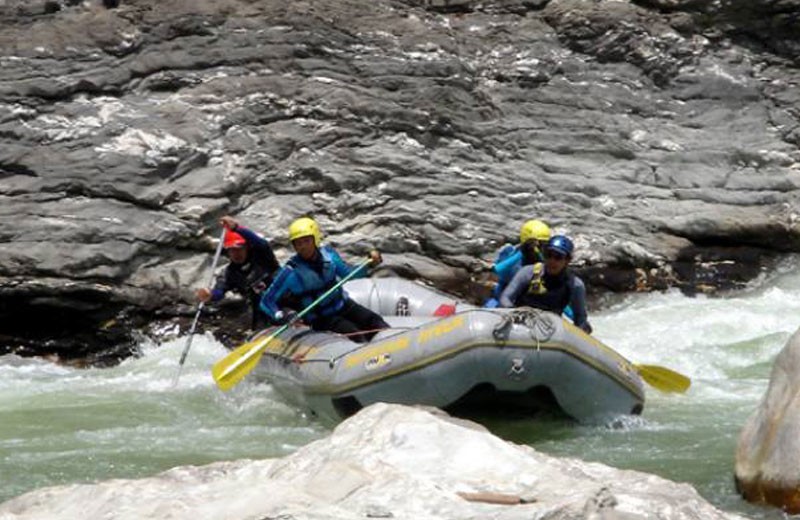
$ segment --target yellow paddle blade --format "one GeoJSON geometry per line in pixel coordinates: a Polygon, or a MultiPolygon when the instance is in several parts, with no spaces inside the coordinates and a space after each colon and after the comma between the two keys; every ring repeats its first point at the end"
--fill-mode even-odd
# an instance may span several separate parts
{"type": "Polygon", "coordinates": [[[242,345],[238,347],[222,359],[214,364],[212,368],[212,375],[214,380],[219,388],[225,392],[240,382],[247,374],[251,372],[260,361],[263,351],[267,344],[275,335],[271,335],[266,338],[258,338],[242,345]]]}
{"type": "Polygon", "coordinates": [[[691,381],[688,377],[677,372],[662,366],[633,364],[643,380],[653,387],[663,392],[683,393],[691,386],[691,381]]]}

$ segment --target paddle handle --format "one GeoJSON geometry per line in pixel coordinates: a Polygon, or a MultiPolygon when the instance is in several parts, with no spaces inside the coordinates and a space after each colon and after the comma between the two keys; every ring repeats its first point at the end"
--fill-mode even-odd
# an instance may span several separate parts
{"type": "Polygon", "coordinates": [[[316,299],[308,306],[297,314],[290,320],[279,328],[269,336],[257,344],[249,351],[238,359],[219,375],[219,379],[223,379],[228,375],[244,364],[254,356],[260,353],[267,345],[271,341],[308,313],[345,283],[354,277],[360,271],[371,262],[371,259],[366,259],[357,265],[352,271],[324,293],[316,299]]]}

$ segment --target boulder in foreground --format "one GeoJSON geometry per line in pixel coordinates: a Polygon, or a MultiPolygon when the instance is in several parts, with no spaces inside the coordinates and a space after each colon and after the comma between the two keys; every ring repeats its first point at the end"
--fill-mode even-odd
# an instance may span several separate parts
{"type": "Polygon", "coordinates": [[[753,502],[770,504],[781,508],[790,514],[800,514],[800,329],[790,339],[776,358],[772,371],[768,389],[761,403],[748,419],[740,434],[736,455],[735,475],[737,487],[746,500],[753,502]]]}
{"type": "Polygon", "coordinates": [[[531,448],[503,441],[471,422],[452,419],[431,410],[376,403],[339,425],[328,437],[315,442],[282,459],[217,463],[201,467],[183,466],[153,477],[136,480],[112,480],[96,484],[60,486],[30,492],[0,505],[0,520],[59,518],[154,519],[240,519],[285,518],[353,520],[367,518],[420,519],[585,519],[589,518],[709,520],[741,518],[721,511],[704,501],[690,485],[676,483],[640,472],[614,469],[605,465],[543,455],[531,448]]]}

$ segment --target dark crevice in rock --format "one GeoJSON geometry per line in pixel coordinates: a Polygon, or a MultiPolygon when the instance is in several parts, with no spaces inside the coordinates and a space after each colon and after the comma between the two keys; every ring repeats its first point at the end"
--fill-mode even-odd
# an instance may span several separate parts
{"type": "Polygon", "coordinates": [[[709,0],[691,0],[676,2],[665,2],[662,0],[632,0],[632,3],[646,8],[655,10],[662,13],[688,12],[698,12],[702,13],[707,11],[711,3],[709,0]]]}
{"type": "MultiPolygon", "coordinates": [[[[787,232],[786,226],[779,223],[767,223],[759,226],[753,226],[748,229],[722,236],[709,230],[705,231],[699,229],[689,234],[686,230],[675,234],[690,240],[697,248],[714,250],[718,248],[735,253],[737,247],[741,247],[746,251],[753,247],[766,251],[768,247],[772,253],[788,253],[797,251],[800,246],[800,239],[796,236],[787,232]]],[[[742,261],[754,261],[753,255],[743,255],[742,261]]],[[[732,259],[739,256],[732,253],[732,259]]]]}
{"type": "Polygon", "coordinates": [[[149,30],[148,33],[152,40],[159,43],[170,42],[181,38],[192,37],[215,37],[216,35],[213,29],[224,24],[225,18],[221,16],[212,16],[194,15],[183,18],[177,18],[166,21],[149,30]]]}
{"type": "Polygon", "coordinates": [[[39,177],[39,175],[33,170],[22,164],[14,163],[0,163],[0,178],[9,177],[15,175],[21,175],[29,177],[39,177]]]}
{"type": "Polygon", "coordinates": [[[0,354],[13,353],[20,355],[55,355],[64,360],[77,359],[94,360],[94,364],[104,365],[131,354],[135,351],[135,339],[130,328],[131,322],[120,317],[124,306],[109,300],[105,293],[85,290],[68,295],[58,294],[0,294],[0,354]]]}
{"type": "Polygon", "coordinates": [[[592,300],[595,304],[611,299],[611,295],[638,292],[660,291],[675,288],[688,295],[718,293],[745,288],[754,279],[772,268],[782,258],[778,253],[760,248],[737,246],[711,245],[699,246],[695,245],[684,249],[673,263],[648,268],[637,266],[619,264],[606,266],[596,265],[574,269],[584,280],[592,300]]]}
{"type": "Polygon", "coordinates": [[[307,167],[297,170],[297,181],[280,187],[274,187],[275,193],[302,193],[310,191],[319,191],[331,194],[341,193],[342,187],[336,179],[330,176],[320,169],[315,167],[307,167]]]}
{"type": "Polygon", "coordinates": [[[87,80],[79,80],[78,82],[61,87],[54,85],[45,86],[43,85],[33,85],[28,89],[27,94],[45,101],[52,102],[65,102],[74,100],[76,97],[84,95],[92,97],[101,96],[120,97],[123,93],[123,85],[99,85],[87,80]]]}
{"type": "MultiPolygon", "coordinates": [[[[134,198],[131,194],[116,189],[110,186],[106,186],[102,188],[95,188],[79,183],[69,183],[65,185],[52,186],[42,190],[42,192],[49,193],[57,193],[62,192],[69,197],[83,196],[95,199],[109,199],[124,203],[133,205],[140,208],[152,210],[161,208],[166,204],[162,201],[152,201],[134,198]]],[[[169,174],[174,173],[174,167],[169,174]]]]}
{"type": "Polygon", "coordinates": [[[176,92],[182,89],[194,87],[200,83],[199,79],[181,75],[180,71],[169,70],[161,73],[157,73],[141,80],[137,86],[138,88],[155,93],[164,92],[176,92]]]}
{"type": "Polygon", "coordinates": [[[44,14],[52,14],[61,11],[61,6],[59,2],[54,0],[49,0],[44,3],[44,14]]]}

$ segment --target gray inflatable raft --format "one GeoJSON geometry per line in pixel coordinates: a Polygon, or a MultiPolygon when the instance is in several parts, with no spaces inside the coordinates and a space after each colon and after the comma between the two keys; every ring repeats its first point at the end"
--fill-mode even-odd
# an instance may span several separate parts
{"type": "Polygon", "coordinates": [[[268,345],[254,375],[269,381],[284,398],[323,419],[337,421],[370,404],[377,402],[430,405],[459,412],[477,408],[534,410],[554,406],[581,422],[604,421],[613,416],[641,413],[644,402],[643,383],[634,366],[615,351],[555,314],[533,309],[485,309],[465,304],[430,288],[405,280],[394,278],[376,278],[351,281],[344,285],[350,297],[384,316],[393,328],[382,331],[369,343],[358,344],[339,334],[314,332],[306,327],[291,328],[268,345]]]}

